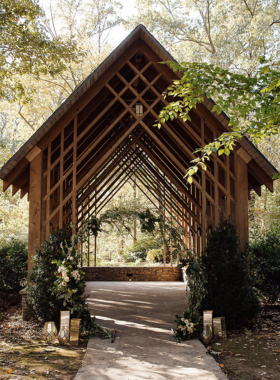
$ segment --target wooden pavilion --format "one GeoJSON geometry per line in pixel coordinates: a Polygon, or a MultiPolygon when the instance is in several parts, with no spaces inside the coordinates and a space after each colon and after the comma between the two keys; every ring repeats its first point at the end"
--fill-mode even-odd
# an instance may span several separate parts
{"type": "Polygon", "coordinates": [[[137,178],[136,186],[146,187],[145,196],[159,199],[161,212],[173,212],[178,223],[185,228],[193,247],[199,252],[205,247],[208,232],[218,224],[221,210],[234,218],[242,244],[248,242],[248,198],[252,189],[260,196],[262,184],[273,192],[273,176],[277,171],[253,144],[245,138],[237,144],[231,156],[218,156],[213,154],[206,171],[199,171],[194,177],[193,185],[189,185],[183,177],[194,156],[193,152],[229,129],[227,115],[212,112],[213,102],[207,99],[190,113],[191,121],[185,122],[179,119],[165,122],[160,130],[153,126],[160,111],[167,103],[162,94],[177,76],[168,66],[159,63],[174,59],[143,26],[139,25],[72,94],[1,169],[0,176],[3,180],[3,191],[12,186],[12,195],[21,190],[21,198],[28,194],[29,204],[29,270],[36,246],[43,242],[52,230],[68,227],[72,221],[75,229],[79,228],[83,220],[94,213],[99,213],[124,184],[137,178]]]}

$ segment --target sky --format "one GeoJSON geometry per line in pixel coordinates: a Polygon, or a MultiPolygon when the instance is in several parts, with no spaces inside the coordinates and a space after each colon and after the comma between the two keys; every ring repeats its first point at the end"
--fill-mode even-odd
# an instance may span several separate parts
{"type": "MultiPolygon", "coordinates": [[[[114,29],[113,33],[110,34],[110,39],[112,43],[113,47],[115,44],[115,46],[121,43],[128,35],[131,31],[132,30],[126,30],[123,25],[115,28],[114,29]]],[[[132,15],[135,11],[135,0],[115,0],[119,2],[123,5],[123,8],[120,15],[118,15],[122,17],[125,19],[132,15]]],[[[39,0],[39,2],[40,6],[44,9],[48,16],[48,12],[49,4],[53,1],[49,0],[39,0]]]]}
{"type": "MultiPolygon", "coordinates": [[[[127,36],[131,31],[132,30],[125,30],[124,26],[120,26],[116,28],[115,28],[113,33],[111,34],[110,39],[116,44],[118,44],[122,42],[127,36]]],[[[135,12],[135,0],[119,0],[119,2],[121,2],[123,6],[122,13],[122,18],[126,18],[135,12]]]]}

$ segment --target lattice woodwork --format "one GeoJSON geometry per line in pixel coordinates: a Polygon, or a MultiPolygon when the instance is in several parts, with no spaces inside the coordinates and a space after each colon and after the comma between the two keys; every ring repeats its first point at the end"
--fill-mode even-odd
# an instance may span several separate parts
{"type": "Polygon", "coordinates": [[[195,248],[199,253],[204,247],[208,233],[219,221],[221,209],[225,210],[226,215],[234,214],[235,198],[235,174],[229,159],[215,156],[207,163],[208,171],[195,174],[193,185],[188,185],[183,177],[192,160],[196,157],[192,152],[198,147],[202,146],[216,137],[217,133],[194,109],[191,113],[191,121],[187,123],[177,119],[165,122],[160,131],[153,126],[161,109],[167,102],[162,95],[171,83],[171,75],[158,71],[158,66],[145,49],[139,48],[107,82],[96,95],[80,108],[71,121],[54,136],[42,153],[43,160],[42,181],[42,212],[41,241],[53,230],[59,228],[67,228],[72,222],[77,230],[81,226],[83,219],[99,213],[127,181],[133,181],[140,190],[140,182],[146,189],[145,195],[151,200],[155,198],[160,202],[156,206],[168,221],[167,211],[187,232],[186,243],[195,248]],[[140,117],[135,114],[135,103],[142,103],[144,111],[140,117]]]}

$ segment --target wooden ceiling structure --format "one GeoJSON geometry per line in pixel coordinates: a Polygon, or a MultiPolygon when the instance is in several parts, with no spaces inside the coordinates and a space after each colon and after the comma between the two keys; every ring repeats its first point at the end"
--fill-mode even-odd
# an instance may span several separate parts
{"type": "Polygon", "coordinates": [[[177,223],[184,227],[190,237],[192,246],[199,252],[205,247],[208,232],[218,224],[221,210],[234,218],[242,243],[248,242],[248,197],[252,188],[261,196],[261,186],[265,185],[273,192],[273,176],[277,171],[245,137],[230,156],[218,156],[213,154],[207,166],[207,171],[197,171],[192,185],[187,184],[184,175],[192,160],[196,157],[193,152],[229,129],[227,115],[212,113],[213,102],[207,99],[190,113],[191,121],[185,122],[179,119],[165,122],[160,129],[153,127],[160,111],[169,102],[161,95],[178,75],[160,61],[174,60],[143,26],[139,25],[124,41],[74,92],[8,162],[0,171],[4,191],[11,185],[13,195],[21,190],[21,198],[28,194],[29,204],[29,268],[37,245],[43,242],[52,230],[69,227],[72,222],[75,229],[79,228],[84,218],[99,213],[127,181],[132,181],[151,201],[156,198],[158,202],[155,206],[161,211],[174,216],[177,223]]]}

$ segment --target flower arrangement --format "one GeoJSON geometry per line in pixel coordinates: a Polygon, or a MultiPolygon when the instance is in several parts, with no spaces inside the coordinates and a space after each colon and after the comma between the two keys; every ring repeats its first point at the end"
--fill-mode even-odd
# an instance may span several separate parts
{"type": "Polygon", "coordinates": [[[85,275],[82,270],[80,262],[81,262],[80,252],[76,248],[76,239],[72,237],[72,243],[70,247],[65,243],[61,242],[60,246],[63,256],[63,260],[55,260],[51,263],[57,264],[56,276],[57,278],[54,284],[55,286],[54,291],[59,298],[63,299],[63,306],[70,310],[71,314],[75,311],[79,311],[84,304],[83,295],[84,290],[85,286],[85,275]]]}
{"type": "Polygon", "coordinates": [[[192,318],[189,313],[185,311],[184,313],[184,317],[177,315],[175,317],[176,327],[175,325],[173,330],[174,334],[174,337],[180,342],[184,340],[190,340],[194,335],[195,331],[197,331],[199,320],[192,318]]]}

